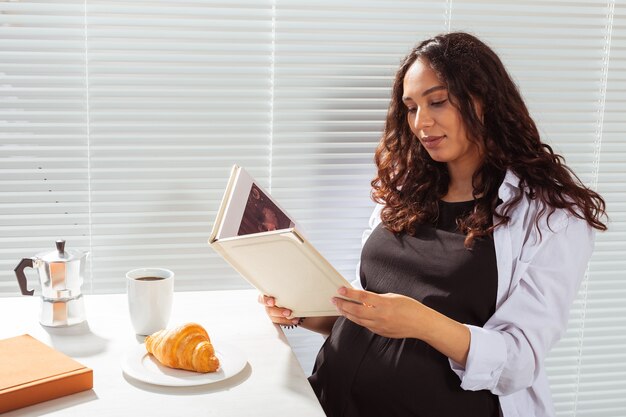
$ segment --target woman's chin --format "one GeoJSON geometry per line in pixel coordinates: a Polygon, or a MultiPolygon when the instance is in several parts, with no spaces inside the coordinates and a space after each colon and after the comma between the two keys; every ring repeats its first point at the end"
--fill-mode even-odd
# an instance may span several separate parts
{"type": "Polygon", "coordinates": [[[427,151],[432,160],[436,162],[444,163],[449,162],[450,159],[444,154],[442,152],[432,151],[427,151]]]}

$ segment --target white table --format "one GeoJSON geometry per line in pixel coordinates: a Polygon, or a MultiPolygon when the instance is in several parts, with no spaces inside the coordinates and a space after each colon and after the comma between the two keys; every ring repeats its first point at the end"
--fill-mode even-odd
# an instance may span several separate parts
{"type": "Polygon", "coordinates": [[[325,416],[306,378],[281,329],[267,318],[261,305],[256,302],[257,292],[253,290],[238,290],[233,291],[175,292],[170,326],[192,321],[202,324],[213,340],[223,340],[238,347],[245,355],[248,363],[241,373],[224,381],[197,387],[166,387],[148,384],[133,379],[122,372],[121,364],[126,352],[143,341],[135,336],[130,323],[125,294],[84,296],[89,325],[49,330],[38,323],[40,298],[35,297],[0,298],[0,340],[27,333],[65,353],[92,369],[94,373],[94,389],[5,413],[2,417],[47,415],[56,416],[253,416],[325,416]]]}

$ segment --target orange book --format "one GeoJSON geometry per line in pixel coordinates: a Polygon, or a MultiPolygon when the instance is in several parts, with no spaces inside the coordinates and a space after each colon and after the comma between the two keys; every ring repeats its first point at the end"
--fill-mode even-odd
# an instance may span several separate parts
{"type": "Polygon", "coordinates": [[[93,388],[93,371],[62,353],[37,340],[29,335],[23,335],[16,337],[0,340],[0,413],[16,409],[93,388]]]}

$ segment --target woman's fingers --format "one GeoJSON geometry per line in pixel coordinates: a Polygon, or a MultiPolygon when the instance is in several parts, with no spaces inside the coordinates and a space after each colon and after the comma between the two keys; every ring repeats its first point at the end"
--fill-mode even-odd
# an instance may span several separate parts
{"type": "Polygon", "coordinates": [[[358,302],[349,301],[335,296],[332,300],[340,314],[355,323],[367,328],[371,331],[384,337],[397,338],[415,338],[415,334],[420,334],[419,323],[423,322],[423,315],[428,314],[425,306],[415,299],[398,294],[389,293],[381,294],[360,290],[345,288],[341,288],[337,291],[340,296],[347,297],[358,302]]]}
{"type": "Polygon", "coordinates": [[[271,316],[269,317],[277,317],[284,318],[288,317],[292,314],[291,310],[283,308],[277,307],[266,307],[267,314],[271,316]]]}
{"type": "Polygon", "coordinates": [[[371,310],[375,307],[363,301],[361,305],[351,301],[344,300],[340,298],[333,298],[333,302],[340,313],[353,321],[353,318],[366,319],[371,319],[371,316],[377,312],[371,310]]]}
{"type": "Polygon", "coordinates": [[[375,297],[375,294],[364,290],[353,289],[344,287],[342,287],[338,290],[338,294],[351,299],[360,301],[363,305],[368,306],[372,306],[372,301],[371,299],[375,297]]]}
{"type": "Polygon", "coordinates": [[[258,302],[263,305],[268,306],[274,306],[275,304],[275,300],[273,297],[262,294],[259,294],[258,298],[258,302]]]}
{"type": "Polygon", "coordinates": [[[287,318],[293,314],[291,310],[278,307],[266,307],[266,311],[268,315],[271,319],[273,323],[285,325],[290,325],[299,323],[299,318],[287,318]]]}
{"type": "Polygon", "coordinates": [[[290,325],[298,323],[299,318],[288,318],[293,313],[290,309],[279,307],[275,305],[275,300],[273,297],[260,294],[258,298],[259,303],[265,306],[266,313],[269,316],[273,323],[285,325],[290,325]]]}

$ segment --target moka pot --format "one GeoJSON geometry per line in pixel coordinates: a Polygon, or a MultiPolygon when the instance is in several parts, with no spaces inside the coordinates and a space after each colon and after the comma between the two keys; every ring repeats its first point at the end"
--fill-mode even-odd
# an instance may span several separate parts
{"type": "Polygon", "coordinates": [[[70,326],[86,321],[84,303],[81,289],[84,279],[84,270],[88,252],[76,250],[65,250],[65,240],[56,240],[56,251],[52,251],[38,254],[30,258],[23,258],[14,270],[22,294],[33,296],[34,290],[27,290],[27,279],[24,272],[24,268],[33,268],[37,270],[41,284],[42,300],[40,323],[45,326],[56,327],[70,326]]]}

